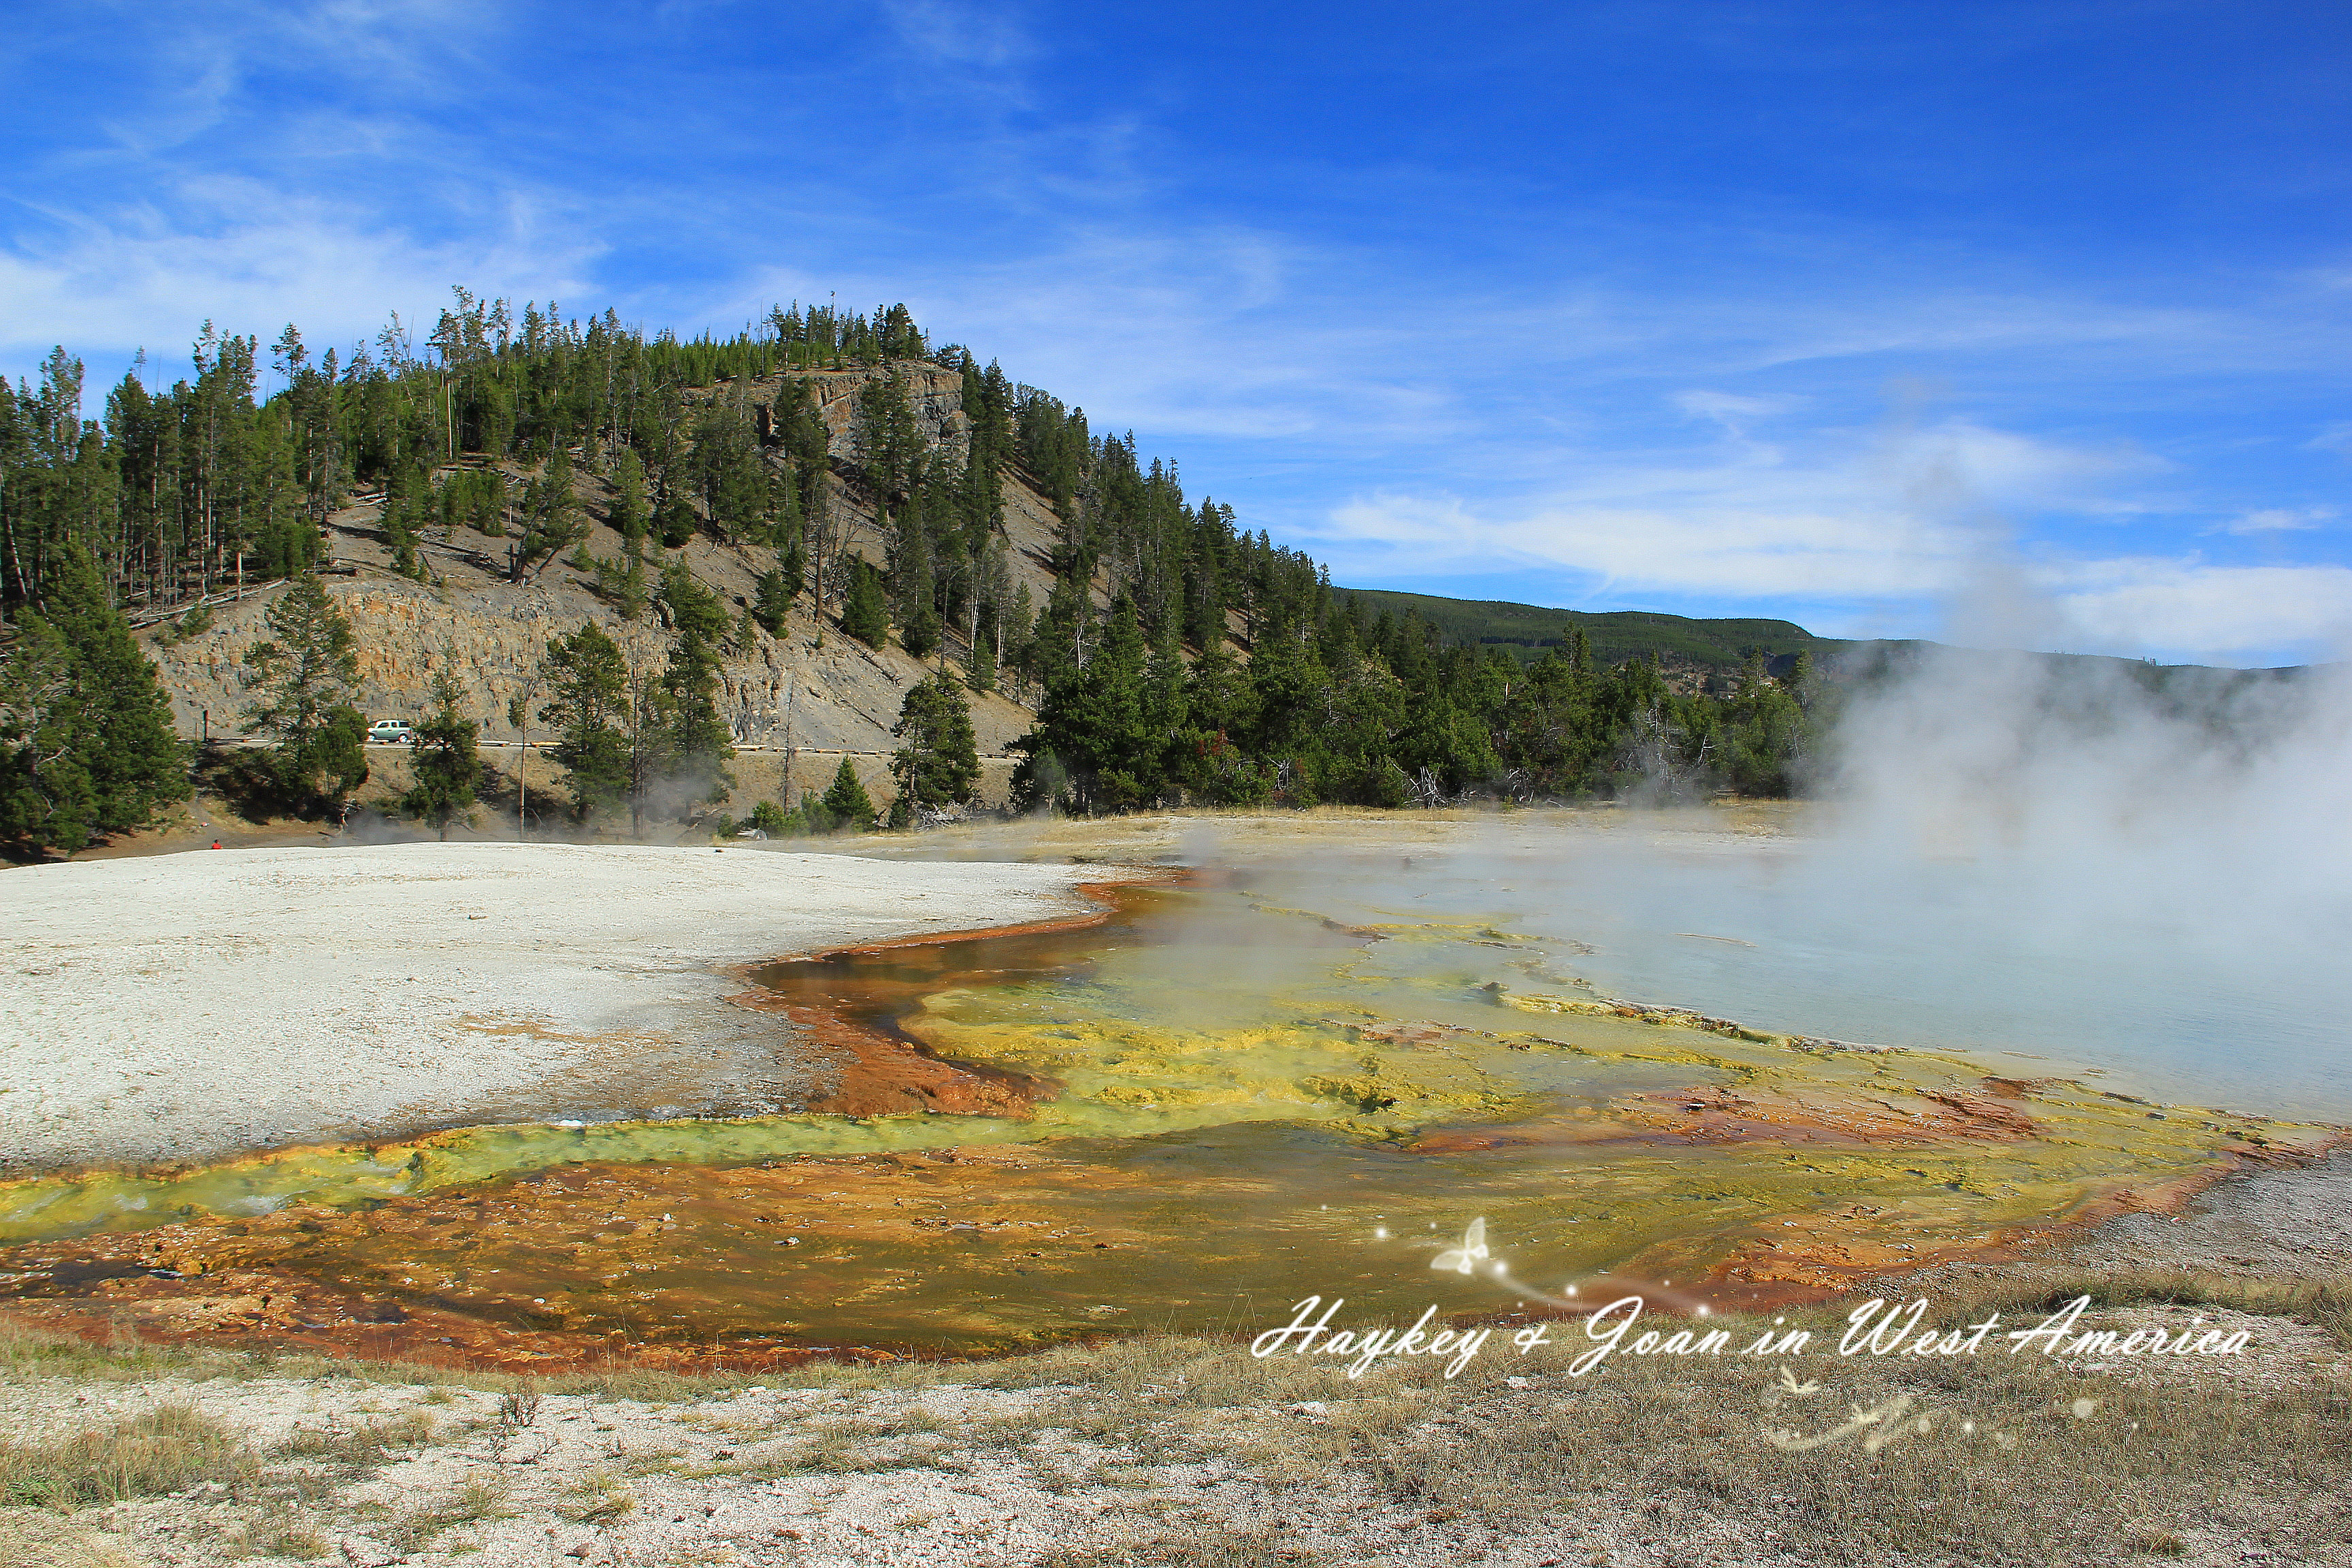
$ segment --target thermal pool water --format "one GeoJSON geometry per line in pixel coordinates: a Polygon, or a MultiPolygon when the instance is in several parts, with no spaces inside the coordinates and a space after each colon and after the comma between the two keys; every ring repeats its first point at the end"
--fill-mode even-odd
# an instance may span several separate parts
{"type": "MultiPolygon", "coordinates": [[[[1650,952],[1663,938],[1623,911],[1500,879],[1493,867],[1389,861],[1286,874],[1267,867],[1179,888],[1127,887],[1100,925],[860,951],[755,969],[757,1005],[967,1069],[1019,1114],[833,1116],[465,1128],[370,1148],[295,1149],[171,1173],[92,1173],[0,1187],[0,1287],[19,1314],[88,1330],[126,1319],[166,1336],[269,1338],[382,1353],[449,1353],[536,1365],[614,1352],[747,1362],[819,1348],[979,1352],[1102,1329],[1243,1329],[1276,1320],[1302,1296],[1348,1297],[1351,1314],[1543,1310],[1612,1281],[1639,1281],[1686,1302],[1816,1296],[1889,1269],[2042,1246],[2054,1225],[2170,1201],[2218,1173],[2318,1142],[2315,1127],[2151,1100],[2052,1049],[2032,1062],[1783,1034],[1726,1005],[1734,1021],[1615,1001],[1627,978],[1675,979],[1650,952]],[[1472,1273],[1460,1268],[1474,1220],[1489,1252],[1472,1273]]],[[[1709,1002],[1761,969],[1771,931],[1670,932],[1695,953],[1683,1001],[1709,1002]]],[[[1801,1010],[1789,986],[1756,983],[1780,1030],[1801,1010]]]]}

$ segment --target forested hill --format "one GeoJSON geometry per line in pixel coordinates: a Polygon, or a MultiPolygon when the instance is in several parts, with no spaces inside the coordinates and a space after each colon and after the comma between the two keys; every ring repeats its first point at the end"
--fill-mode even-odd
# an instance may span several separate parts
{"type": "Polygon", "coordinates": [[[1412,611],[1448,640],[1496,648],[1528,662],[1565,643],[1571,626],[1583,633],[1595,659],[1612,665],[1640,657],[1655,660],[1664,668],[1728,673],[1738,671],[1759,649],[1776,668],[1785,669],[1799,653],[1811,653],[1816,658],[1848,645],[1837,639],[1819,637],[1790,622],[1772,619],[1737,618],[1696,619],[1653,612],[1583,612],[1500,601],[1471,601],[1385,590],[1340,589],[1394,616],[1412,611]]]}
{"type": "MultiPolygon", "coordinates": [[[[291,797],[343,778],[274,729],[254,683],[284,661],[283,605],[299,597],[306,636],[352,628],[322,690],[274,696],[290,712],[444,716],[494,739],[536,725],[562,756],[602,758],[595,779],[566,762],[565,797],[576,814],[696,815],[716,801],[748,806],[727,761],[740,747],[822,748],[852,760],[871,789],[940,805],[906,726],[951,688],[977,732],[982,783],[953,769],[949,805],[974,791],[1088,811],[1176,801],[1405,804],[1486,794],[1525,799],[1605,795],[1634,781],[1674,789],[1787,790],[1807,742],[1805,665],[1772,659],[1793,633],[1696,635],[1710,680],[1675,679],[1665,647],[1619,641],[1617,618],[1533,612],[1510,624],[1543,650],[1484,643],[1423,605],[1333,591],[1316,562],[1247,529],[1228,506],[1186,495],[1176,468],[957,345],[934,345],[906,310],[784,307],[734,336],[692,339],[458,293],[421,342],[397,316],[368,344],[316,353],[290,324],[270,343],[204,327],[185,374],[165,382],[143,365],[96,398],[62,347],[35,384],[0,384],[0,603],[19,635],[0,681],[10,822],[53,816],[76,745],[100,745],[94,669],[50,633],[130,617],[182,732],[275,737],[291,797]],[[593,626],[602,695],[583,708],[572,664],[593,626]]],[[[797,801],[811,781],[789,772],[765,787],[797,801]]]]}

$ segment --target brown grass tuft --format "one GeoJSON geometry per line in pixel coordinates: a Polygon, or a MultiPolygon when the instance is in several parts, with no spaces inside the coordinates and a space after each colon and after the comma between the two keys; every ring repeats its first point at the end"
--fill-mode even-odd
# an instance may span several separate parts
{"type": "Polygon", "coordinates": [[[0,1503],[70,1510],[175,1491],[202,1481],[236,1482],[256,1474],[257,1459],[244,1443],[221,1424],[185,1405],[165,1404],[141,1415],[50,1438],[0,1442],[0,1503]]]}

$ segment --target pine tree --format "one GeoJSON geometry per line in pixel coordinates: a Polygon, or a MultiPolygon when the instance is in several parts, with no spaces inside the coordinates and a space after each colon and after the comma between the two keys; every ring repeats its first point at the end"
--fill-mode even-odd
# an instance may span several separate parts
{"type": "Polygon", "coordinates": [[[0,837],[28,849],[77,850],[93,839],[144,826],[161,807],[187,798],[186,750],[174,732],[157,676],[108,597],[99,565],[76,543],[58,550],[42,575],[42,608],[20,613],[16,643],[0,667],[0,837]]]}
{"type": "Polygon", "coordinates": [[[477,752],[478,724],[461,716],[462,691],[446,667],[435,674],[431,688],[436,709],[415,731],[412,764],[415,783],[400,798],[401,809],[437,827],[441,840],[446,841],[449,821],[455,816],[468,812],[475,801],[480,764],[477,752]]]}
{"type": "Polygon", "coordinates": [[[909,405],[903,376],[895,366],[884,377],[866,381],[859,388],[853,414],[851,451],[880,503],[887,508],[911,494],[921,469],[925,444],[909,405]]]}
{"type": "Polygon", "coordinates": [[[62,849],[69,853],[88,844],[98,830],[98,794],[87,760],[95,741],[72,646],[58,629],[35,611],[21,616],[16,641],[0,669],[0,830],[17,851],[62,849]]]}
{"type": "Polygon", "coordinates": [[[887,603],[879,574],[863,559],[853,561],[851,581],[843,604],[839,625],[843,632],[877,649],[884,645],[888,632],[887,603]]]}
{"type": "Polygon", "coordinates": [[[565,773],[565,785],[579,818],[613,806],[630,793],[630,748],[626,727],[630,706],[629,672],[620,646],[592,622],[583,622],[577,633],[550,641],[540,668],[551,697],[539,717],[557,727],[559,739],[551,754],[565,773]]]}
{"type": "Polygon", "coordinates": [[[665,621],[680,635],[690,633],[713,645],[729,634],[731,620],[717,594],[694,576],[683,556],[672,558],[665,563],[654,597],[665,621]]]}
{"type": "Polygon", "coordinates": [[[1123,601],[1114,609],[1101,640],[1082,668],[1066,666],[1051,679],[1034,727],[1020,744],[1033,758],[1050,752],[1070,773],[1081,805],[1089,811],[1099,806],[1126,807],[1160,791],[1166,739],[1153,732],[1147,710],[1144,643],[1132,606],[1123,601]]]}
{"type": "Polygon", "coordinates": [[[719,711],[719,645],[733,628],[718,595],[691,577],[681,556],[666,565],[658,592],[659,603],[677,633],[659,686],[667,700],[665,747],[673,773],[691,780],[717,799],[734,783],[724,763],[733,756],[732,730],[719,711]]]}
{"type": "Polygon", "coordinates": [[[807,542],[799,487],[787,471],[775,477],[771,508],[775,519],[770,540],[779,554],[779,567],[792,594],[796,595],[803,584],[808,568],[807,542]]]}
{"type": "Polygon", "coordinates": [[[901,644],[915,658],[925,658],[938,645],[940,624],[935,603],[936,581],[930,541],[922,507],[910,505],[902,510],[895,530],[889,573],[893,618],[899,628],[901,644]]]}
{"type": "Polygon", "coordinates": [[[527,487],[524,504],[525,526],[514,561],[513,579],[520,582],[524,571],[536,565],[534,577],[561,554],[586,539],[590,528],[573,489],[572,463],[567,449],[558,446],[550,458],[543,473],[527,487]]]}
{"type": "Polygon", "coordinates": [[[1034,627],[1035,621],[1029,587],[1025,583],[1017,585],[1009,605],[1000,605],[997,611],[998,645],[996,660],[1000,672],[1006,669],[1020,671],[1029,668],[1034,660],[1034,627]]]}
{"type": "Polygon", "coordinates": [[[274,738],[273,761],[279,786],[290,796],[341,796],[358,787],[368,776],[363,747],[366,721],[350,703],[358,688],[358,666],[351,624],[314,575],[297,576],[264,615],[271,638],[253,645],[247,652],[245,684],[260,697],[247,713],[246,731],[274,738]]]}
{"type": "MultiPolygon", "coordinates": [[[[1097,633],[1087,587],[1074,573],[1058,576],[1024,645],[1023,668],[1034,683],[1048,689],[1082,665],[1097,633]]],[[[1026,610],[1025,600],[1017,607],[1026,610]]]]}
{"type": "Polygon", "coordinates": [[[994,622],[992,617],[982,626],[982,634],[974,638],[967,663],[968,683],[971,689],[983,692],[994,690],[997,682],[998,668],[995,650],[994,622]]]}
{"type": "Polygon", "coordinates": [[[156,669],[140,648],[120,613],[109,602],[97,563],[78,547],[66,552],[48,574],[44,604],[47,617],[72,648],[83,706],[95,732],[85,754],[95,798],[94,829],[99,836],[124,832],[145,825],[159,808],[188,798],[187,750],[175,731],[156,669]]]}
{"type": "Polygon", "coordinates": [[[428,575],[416,545],[429,508],[430,485],[422,468],[411,467],[389,489],[381,516],[386,538],[394,551],[394,569],[403,575],[422,582],[428,575]]]}
{"type": "Polygon", "coordinates": [[[905,742],[893,755],[891,772],[899,787],[889,818],[894,828],[913,826],[919,809],[970,801],[981,773],[968,702],[953,676],[943,670],[908,689],[893,736],[905,742]]]}
{"type": "Polygon", "coordinates": [[[765,467],[759,455],[751,424],[741,412],[721,402],[705,408],[694,426],[693,477],[695,487],[704,499],[713,533],[731,543],[750,534],[767,534],[770,530],[770,489],[765,467]]]}
{"type": "Polygon", "coordinates": [[[872,826],[875,812],[872,803],[848,760],[844,758],[832,784],[822,799],[822,806],[832,819],[850,831],[864,832],[872,826]]]}
{"type": "Polygon", "coordinates": [[[616,579],[614,593],[614,608],[624,620],[635,621],[642,617],[650,600],[645,562],[633,551],[628,554],[626,568],[616,579]]]}
{"type": "Polygon", "coordinates": [[[785,632],[789,609],[797,585],[796,575],[789,575],[781,567],[763,574],[758,578],[751,612],[753,617],[772,637],[782,637],[785,632]]]}
{"type": "Polygon", "coordinates": [[[674,704],[664,686],[654,679],[632,671],[625,736],[628,797],[632,837],[643,837],[643,816],[656,789],[672,774],[675,758],[671,749],[674,704]]]}
{"type": "Polygon", "coordinates": [[[607,524],[622,535],[627,553],[634,559],[642,549],[647,527],[643,464],[634,448],[624,447],[613,466],[614,500],[607,513],[607,524]]]}

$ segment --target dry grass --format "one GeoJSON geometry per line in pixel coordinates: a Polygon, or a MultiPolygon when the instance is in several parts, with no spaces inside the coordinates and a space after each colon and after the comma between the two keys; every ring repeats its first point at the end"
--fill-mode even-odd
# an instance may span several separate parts
{"type": "Polygon", "coordinates": [[[1638,1497],[1663,1529],[1677,1531],[1731,1517],[1766,1520],[1783,1540],[1823,1562],[1874,1562],[1892,1555],[1988,1563],[2095,1562],[2133,1541],[2263,1499],[2315,1517],[2352,1473],[2352,1405],[2342,1393],[2244,1394],[2226,1388],[2103,1386],[2090,1419],[2072,1414],[2073,1384],[2057,1398],[2043,1367],[1998,1361],[1853,1369],[1808,1401],[1767,1405],[1777,1391],[1755,1367],[1613,1366],[1594,1386],[1465,1400],[1425,1422],[1318,1428],[1312,1449],[1345,1449],[1390,1501],[1410,1508],[1452,1506],[1496,1521],[1530,1522],[1592,1496],[1638,1497]],[[1792,1454],[1759,1439],[1765,1423],[1814,1434],[1906,1394],[1914,1403],[1872,1432],[1895,1438],[1874,1453],[1852,1441],[1792,1454]]]}
{"type": "Polygon", "coordinates": [[[0,1509],[0,1563],[53,1568],[137,1568],[131,1558],[111,1542],[44,1510],[0,1509]]]}
{"type": "Polygon", "coordinates": [[[554,1507],[557,1516],[572,1523],[595,1524],[621,1517],[635,1510],[635,1500],[621,1478],[601,1468],[577,1479],[565,1489],[566,1497],[554,1507]]]}
{"type": "Polygon", "coordinates": [[[283,1500],[273,1500],[261,1504],[246,1516],[230,1521],[222,1529],[223,1539],[242,1556],[252,1556],[309,1559],[322,1555],[328,1549],[320,1521],[313,1511],[283,1500]]]}
{"type": "Polygon", "coordinates": [[[315,1461],[342,1470],[370,1472],[434,1441],[444,1430],[428,1414],[413,1412],[383,1421],[365,1423],[357,1426],[333,1426],[297,1431],[278,1450],[287,1458],[315,1461]]]}
{"type": "MultiPolygon", "coordinates": [[[[2352,1279],[2335,1278],[2266,1278],[2186,1268],[2148,1268],[2092,1272],[2062,1268],[2026,1277],[1957,1281],[1930,1288],[1940,1307],[1955,1312],[1972,1308],[2010,1312],[2053,1310],[2077,1296],[2088,1295],[2097,1308],[2108,1309],[2153,1304],[2210,1306],[2262,1316],[2293,1319],[2320,1329],[2346,1349],[2352,1350],[2352,1279]]],[[[1916,1283],[1909,1288],[1913,1295],[1923,1288],[1916,1283]]]]}
{"type": "MultiPolygon", "coordinates": [[[[1785,1552],[1810,1563],[2046,1564],[2166,1559],[2224,1533],[2342,1554],[2351,1542],[2352,1383],[2203,1375],[2188,1363],[2150,1376],[2095,1376],[2039,1357],[1809,1358],[1784,1382],[1774,1363],[1742,1358],[1619,1359],[1580,1380],[1564,1373],[1581,1345],[1571,1322],[1554,1331],[1565,1342],[1522,1358],[1499,1338],[1457,1381],[1420,1362],[1386,1364],[1355,1383],[1321,1357],[1253,1358],[1234,1340],[1154,1338],[1068,1346],[1000,1362],[912,1363],[703,1378],[629,1373],[534,1380],[425,1371],[425,1382],[503,1393],[493,1436],[533,1426],[544,1394],[670,1405],[724,1398],[750,1384],[832,1388],[840,1401],[802,1416],[777,1416],[773,1405],[681,1409],[671,1417],[690,1429],[739,1434],[757,1449],[714,1463],[687,1463],[673,1449],[623,1453],[552,1506],[557,1518],[604,1528],[636,1507],[625,1477],[776,1479],[971,1467],[982,1454],[1013,1455],[1034,1489],[1132,1493],[1136,1513],[1158,1511],[1150,1467],[1183,1462],[1258,1483],[1290,1513],[1342,1529],[1432,1526],[1525,1534],[1579,1520],[1613,1520],[1704,1561],[1785,1552]],[[903,1397],[944,1384],[1007,1391],[980,1413],[942,1419],[957,1400],[903,1397]],[[1874,1408],[1880,1418],[1802,1452],[1767,1440],[1773,1428],[1817,1436],[1874,1408]]],[[[169,1405],[143,1416],[56,1441],[0,1446],[0,1499],[65,1508],[229,1481],[252,1552],[300,1551],[342,1482],[454,1433],[421,1409],[354,1428],[299,1436],[273,1456],[255,1456],[216,1424],[169,1405]]],[[[2352,1347],[2352,1293],[2341,1280],[2285,1281],[2179,1272],[2075,1275],[2056,1268],[2032,1278],[1944,1279],[1928,1287],[1939,1323],[2031,1321],[2080,1293],[2108,1311],[2173,1302],[2301,1320],[2352,1347]]],[[[24,1377],[329,1376],[414,1384],[418,1369],[87,1345],[23,1335],[0,1341],[0,1367],[24,1377]]],[[[1135,1542],[1052,1559],[1058,1568],[1245,1568],[1316,1560],[1297,1531],[1191,1531],[1146,1523],[1135,1542]]],[[[494,1479],[415,1505],[372,1532],[405,1551],[508,1509],[494,1479]]],[[[1783,1314],[1832,1347],[1843,1326],[1842,1309],[1783,1314]]],[[[1717,1318],[1744,1345],[1758,1324],[1717,1318]]]]}
{"type": "MultiPolygon", "coordinates": [[[[1138,1341],[1062,1357],[1056,1372],[1087,1387],[1040,1421],[1147,1456],[1221,1460],[1255,1479],[1304,1493],[1353,1476],[1366,1502],[1433,1520],[1469,1518],[1508,1532],[1576,1516],[1616,1516],[1636,1499],[1642,1521],[1661,1539],[1696,1542],[1771,1531],[1770,1544],[1820,1563],[2074,1563],[2179,1554],[2182,1532],[2235,1520],[2258,1531],[2281,1519],[2307,1544],[2352,1542],[2352,1516],[2338,1500],[2352,1481],[2352,1387],[2299,1383],[2272,1389],[2241,1379],[2091,1377],[2036,1357],[1819,1358],[1802,1394],[1783,1386],[1769,1365],[1736,1357],[1616,1361],[1580,1380],[1564,1374],[1580,1342],[1520,1356],[1495,1347],[1452,1385],[1432,1366],[1390,1364],[1350,1384],[1325,1363],[1287,1354],[1257,1363],[1216,1342],[1138,1341]],[[1883,1414],[1841,1440],[1794,1453],[1764,1439],[1769,1428],[1816,1436],[1874,1409],[1883,1414]]],[[[2342,1288],[2146,1275],[2092,1290],[2116,1308],[2159,1300],[2294,1313],[2341,1334],[2342,1288]]],[[[2011,1324],[2083,1293],[2088,1282],[2055,1278],[1937,1294],[1938,1317],[1958,1323],[2005,1308],[2011,1324]]],[[[1155,1540],[1072,1562],[1183,1564],[1297,1561],[1295,1543],[1155,1540]]],[[[1833,1346],[1843,1315],[1789,1314],[1833,1346]]],[[[1757,1325],[1718,1318],[1742,1344],[1757,1325]]]]}
{"type": "Polygon", "coordinates": [[[1253,1531],[1229,1532],[1167,1534],[1111,1546],[1049,1553],[1039,1561],[1038,1568],[1285,1568],[1316,1560],[1314,1555],[1293,1541],[1286,1541],[1278,1532],[1253,1531]]]}
{"type": "Polygon", "coordinates": [[[243,1442],[221,1424],[184,1405],[168,1404],[140,1415],[52,1438],[0,1442],[0,1501],[11,1506],[70,1510],[180,1490],[203,1481],[234,1482],[255,1474],[258,1461],[243,1442]]]}
{"type": "Polygon", "coordinates": [[[803,1423],[789,1435],[792,1440],[742,1458],[675,1468],[671,1473],[689,1480],[721,1476],[763,1480],[805,1476],[863,1474],[904,1470],[944,1464],[953,1468],[953,1454],[976,1443],[977,1428],[961,1427],[950,1436],[942,1432],[942,1424],[927,1412],[915,1411],[892,1421],[832,1417],[803,1423]]]}
{"type": "Polygon", "coordinates": [[[412,1505],[397,1513],[390,1523],[376,1533],[394,1552],[405,1555],[427,1545],[446,1531],[460,1525],[511,1516],[513,1510],[507,1506],[508,1486],[502,1478],[472,1477],[446,1494],[412,1505]]]}

